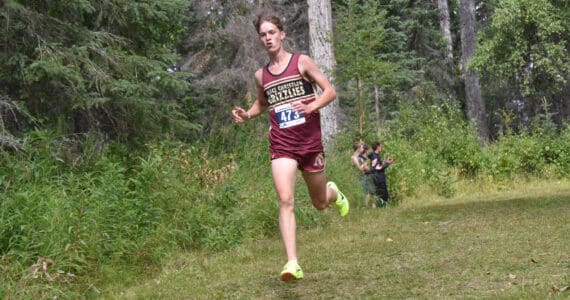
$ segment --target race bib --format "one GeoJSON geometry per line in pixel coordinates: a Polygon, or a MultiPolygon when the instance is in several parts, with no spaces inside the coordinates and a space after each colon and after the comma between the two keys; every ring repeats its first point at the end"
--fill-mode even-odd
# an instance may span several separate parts
{"type": "Polygon", "coordinates": [[[275,111],[278,123],[280,128],[286,128],[294,126],[305,123],[306,121],[304,114],[300,114],[292,108],[291,103],[286,104],[275,107],[275,111]]]}

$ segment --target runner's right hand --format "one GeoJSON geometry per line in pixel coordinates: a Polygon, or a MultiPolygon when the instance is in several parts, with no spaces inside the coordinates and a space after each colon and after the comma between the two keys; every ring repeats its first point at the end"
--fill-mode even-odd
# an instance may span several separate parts
{"type": "Polygon", "coordinates": [[[243,108],[239,107],[234,107],[233,111],[232,109],[232,114],[234,118],[234,122],[239,124],[244,123],[247,121],[247,113],[243,108]]]}

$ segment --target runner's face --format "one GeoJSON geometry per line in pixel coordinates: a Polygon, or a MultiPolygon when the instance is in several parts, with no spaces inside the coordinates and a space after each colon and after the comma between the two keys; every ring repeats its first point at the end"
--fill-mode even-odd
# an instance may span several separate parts
{"type": "Polygon", "coordinates": [[[281,47],[282,40],[285,36],[284,32],[279,30],[276,25],[270,22],[263,22],[259,29],[259,37],[262,44],[268,52],[273,52],[277,50],[281,47]]]}

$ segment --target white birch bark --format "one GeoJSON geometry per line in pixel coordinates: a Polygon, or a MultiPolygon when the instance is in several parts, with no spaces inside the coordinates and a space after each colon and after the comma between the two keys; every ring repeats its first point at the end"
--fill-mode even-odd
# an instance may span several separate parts
{"type": "MultiPolygon", "coordinates": [[[[330,0],[307,0],[308,6],[309,33],[310,43],[310,55],[314,60],[317,65],[332,83],[334,82],[334,77],[335,61],[333,49],[332,22],[332,9],[330,0]]],[[[321,114],[321,122],[323,141],[325,147],[331,140],[331,136],[339,131],[338,124],[338,115],[340,110],[338,100],[336,99],[325,107],[320,110],[321,114]]]]}
{"type": "Polygon", "coordinates": [[[450,17],[448,4],[448,0],[437,0],[438,9],[439,13],[440,25],[440,29],[444,38],[445,44],[446,45],[445,58],[449,66],[452,66],[453,60],[453,52],[452,39],[450,25],[450,17]]]}
{"type": "Polygon", "coordinates": [[[468,64],[475,52],[476,46],[476,25],[474,0],[460,0],[460,12],[461,24],[460,28],[461,34],[461,65],[465,83],[466,104],[467,112],[467,117],[470,123],[476,131],[481,141],[485,144],[488,140],[488,128],[486,118],[486,111],[484,99],[483,99],[479,82],[479,76],[477,72],[467,68],[468,64]]]}

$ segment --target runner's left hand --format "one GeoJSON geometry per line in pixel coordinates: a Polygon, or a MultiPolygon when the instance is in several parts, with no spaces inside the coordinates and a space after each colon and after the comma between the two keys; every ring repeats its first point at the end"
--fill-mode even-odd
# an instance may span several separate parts
{"type": "Polygon", "coordinates": [[[297,112],[300,114],[306,115],[311,114],[314,110],[314,108],[312,108],[311,104],[305,104],[301,102],[303,101],[297,101],[292,104],[292,108],[297,112]]]}

